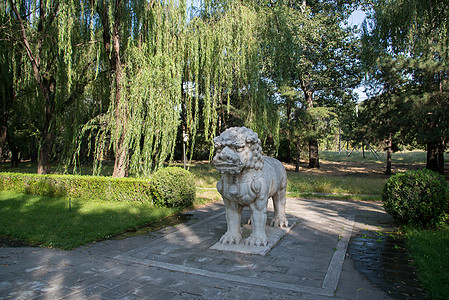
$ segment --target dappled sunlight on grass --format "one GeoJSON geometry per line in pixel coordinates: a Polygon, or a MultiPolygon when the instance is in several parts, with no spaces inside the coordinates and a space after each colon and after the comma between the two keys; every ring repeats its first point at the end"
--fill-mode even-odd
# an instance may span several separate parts
{"type": "MultiPolygon", "coordinates": [[[[285,165],[288,170],[288,190],[292,196],[307,193],[324,193],[380,195],[383,187],[388,177],[382,174],[371,174],[371,168],[368,166],[348,166],[342,163],[330,166],[326,166],[317,170],[303,169],[299,172],[290,171],[293,169],[291,165],[285,165]]],[[[221,177],[211,163],[207,162],[196,162],[190,164],[190,171],[194,174],[197,181],[197,197],[202,197],[208,199],[215,200],[221,198],[215,188],[217,182],[221,177]]],[[[348,195],[343,197],[347,199],[348,195]]]]}
{"type": "Polygon", "coordinates": [[[156,208],[149,205],[136,202],[116,202],[90,201],[79,199],[72,201],[70,212],[68,198],[54,198],[42,196],[26,195],[1,192],[0,197],[0,234],[24,240],[34,244],[65,249],[71,249],[78,246],[101,239],[107,238],[122,231],[161,219],[176,212],[176,209],[156,208]]]}
{"type": "Polygon", "coordinates": [[[364,194],[380,194],[387,178],[376,178],[352,176],[345,176],[313,175],[292,172],[288,172],[288,190],[291,192],[304,192],[331,193],[364,194]]]}
{"type": "MultiPolygon", "coordinates": [[[[196,185],[198,187],[203,187],[215,188],[216,183],[221,177],[216,170],[213,164],[208,161],[196,161],[188,164],[188,168],[190,172],[192,172],[196,180],[197,180],[196,185]]],[[[178,162],[171,165],[182,167],[182,164],[178,162]]]]}

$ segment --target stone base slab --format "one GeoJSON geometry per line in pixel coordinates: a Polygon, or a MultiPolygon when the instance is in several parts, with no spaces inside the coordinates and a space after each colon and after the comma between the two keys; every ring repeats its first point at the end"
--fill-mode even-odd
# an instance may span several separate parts
{"type": "Polygon", "coordinates": [[[279,241],[283,237],[296,225],[296,222],[289,220],[289,224],[292,224],[288,227],[282,227],[284,228],[276,227],[266,226],[266,231],[268,242],[266,246],[248,246],[244,244],[244,240],[251,234],[252,230],[252,226],[248,224],[242,225],[242,234],[243,240],[238,244],[224,244],[217,242],[208,249],[223,251],[228,251],[246,254],[250,254],[259,255],[265,256],[279,241]]]}

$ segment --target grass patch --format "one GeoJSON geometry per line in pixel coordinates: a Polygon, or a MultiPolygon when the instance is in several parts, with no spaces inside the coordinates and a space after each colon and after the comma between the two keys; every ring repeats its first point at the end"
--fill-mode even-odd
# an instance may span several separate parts
{"type": "Polygon", "coordinates": [[[406,237],[407,237],[406,245],[410,252],[419,271],[420,279],[426,292],[427,298],[432,299],[449,299],[449,239],[449,226],[447,225],[441,228],[430,230],[419,229],[410,227],[405,228],[406,237]]]}
{"type": "Polygon", "coordinates": [[[69,211],[69,203],[67,198],[60,198],[20,194],[8,192],[0,192],[0,235],[19,239],[35,245],[41,245],[45,247],[54,247],[67,250],[95,241],[107,238],[118,233],[149,223],[158,221],[179,211],[179,209],[167,208],[158,208],[138,202],[108,202],[96,200],[73,199],[71,203],[71,211],[69,211]]]}
{"type": "MultiPolygon", "coordinates": [[[[334,194],[328,197],[331,199],[366,200],[380,200],[380,196],[387,179],[386,177],[373,177],[356,175],[338,176],[323,174],[306,174],[302,172],[298,172],[288,171],[288,190],[290,197],[305,197],[304,195],[310,196],[314,193],[320,193],[339,194],[337,199],[334,194]]],[[[197,180],[197,198],[201,197],[215,200],[220,196],[215,189],[217,182],[221,177],[211,163],[198,162],[190,164],[190,170],[197,180]]],[[[321,198],[327,198],[324,196],[321,198]]]]}
{"type": "MultiPolygon", "coordinates": [[[[208,162],[192,162],[189,166],[189,171],[195,176],[196,182],[196,188],[216,188],[216,183],[220,180],[221,176],[217,171],[213,164],[208,162]]],[[[176,166],[181,166],[181,164],[173,164],[176,166]]]]}
{"type": "Polygon", "coordinates": [[[342,176],[320,175],[309,174],[289,172],[288,175],[288,191],[292,193],[325,193],[348,194],[380,195],[383,187],[386,182],[387,178],[377,178],[353,175],[355,176],[342,176]]]}
{"type": "Polygon", "coordinates": [[[302,192],[289,192],[287,196],[288,197],[298,198],[315,199],[324,199],[335,200],[370,201],[381,201],[381,195],[376,195],[350,194],[332,193],[328,194],[324,193],[302,192]]]}
{"type": "MultiPolygon", "coordinates": [[[[387,177],[374,177],[354,175],[341,176],[337,176],[325,174],[306,174],[302,172],[298,172],[288,171],[288,185],[287,189],[289,193],[288,197],[293,197],[329,199],[354,200],[379,201],[381,198],[381,192],[386,182],[387,177]],[[333,194],[331,195],[321,195],[323,194],[333,194]]],[[[205,162],[199,162],[195,163],[191,163],[189,169],[191,173],[195,176],[197,188],[197,199],[207,199],[211,201],[216,201],[221,199],[221,197],[215,188],[217,182],[221,177],[216,170],[213,164],[205,162]]]]}

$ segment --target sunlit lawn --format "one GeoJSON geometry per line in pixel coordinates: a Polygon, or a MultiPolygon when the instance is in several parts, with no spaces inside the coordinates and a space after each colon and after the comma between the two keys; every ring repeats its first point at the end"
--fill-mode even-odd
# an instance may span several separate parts
{"type": "Polygon", "coordinates": [[[351,194],[358,194],[373,195],[380,194],[387,178],[370,177],[354,175],[344,176],[319,175],[290,172],[288,172],[288,190],[293,193],[328,193],[351,194]]]}
{"type": "MultiPolygon", "coordinates": [[[[302,197],[317,198],[315,197],[338,199],[367,200],[380,200],[380,195],[383,187],[386,181],[386,178],[353,175],[345,176],[336,176],[325,174],[309,174],[302,172],[298,172],[288,171],[288,197],[302,197]],[[320,196],[313,195],[318,192],[320,196]],[[333,194],[331,195],[321,195],[323,194],[333,194]]],[[[203,195],[209,193],[213,199],[217,197],[218,193],[211,191],[215,186],[220,177],[211,163],[192,163],[189,170],[194,174],[197,179],[197,194],[201,193],[203,195]]]]}

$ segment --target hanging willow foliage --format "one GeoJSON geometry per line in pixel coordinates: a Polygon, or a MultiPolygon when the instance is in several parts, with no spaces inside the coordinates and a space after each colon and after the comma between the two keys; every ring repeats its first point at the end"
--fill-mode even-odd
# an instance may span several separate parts
{"type": "MultiPolygon", "coordinates": [[[[185,27],[185,3],[165,2],[167,3],[155,2],[150,6],[144,2],[140,2],[140,6],[134,0],[123,4],[129,14],[121,13],[121,19],[123,36],[120,55],[122,61],[119,85],[114,84],[116,74],[111,74],[110,79],[107,83],[110,92],[104,90],[97,94],[110,97],[108,110],[95,116],[81,128],[78,143],[78,148],[74,160],[80,152],[83,137],[89,141],[94,140],[94,144],[89,143],[88,148],[93,147],[94,153],[94,174],[99,174],[102,161],[109,148],[118,149],[118,146],[126,151],[129,162],[126,167],[137,176],[147,176],[155,169],[159,168],[167,158],[173,155],[180,114],[183,58],[183,42],[185,27]],[[115,95],[119,95],[118,102],[115,95]],[[116,94],[119,87],[120,93],[116,94]]],[[[110,22],[119,7],[112,9],[110,5],[107,12],[110,22]]],[[[108,27],[113,28],[115,23],[111,22],[108,27]]],[[[108,58],[112,54],[113,48],[110,53],[106,53],[108,58]]]]}
{"type": "Polygon", "coordinates": [[[50,169],[50,160],[56,142],[61,136],[70,141],[71,129],[79,117],[78,112],[83,111],[77,107],[84,105],[80,97],[89,81],[90,65],[95,60],[92,56],[94,44],[90,42],[90,28],[92,23],[91,18],[83,14],[85,2],[79,1],[8,0],[0,2],[1,12],[9,19],[7,23],[2,23],[0,30],[8,32],[7,39],[11,42],[8,50],[14,53],[11,64],[13,72],[13,88],[15,97],[20,98],[21,107],[13,112],[18,116],[20,110],[25,113],[20,118],[29,120],[36,126],[40,140],[38,166],[38,173],[48,173],[50,169]]]}
{"type": "MultiPolygon", "coordinates": [[[[81,129],[78,145],[81,145],[82,136],[88,137],[89,141],[94,139],[94,174],[98,174],[106,151],[110,148],[116,149],[120,143],[127,152],[129,163],[129,171],[139,176],[148,176],[165,161],[173,156],[177,134],[181,121],[190,137],[189,146],[192,155],[196,137],[200,130],[212,149],[212,141],[217,132],[218,109],[225,109],[226,113],[237,112],[247,126],[254,128],[263,137],[278,130],[278,120],[275,107],[260,76],[260,45],[258,36],[260,23],[260,17],[255,10],[238,3],[231,4],[228,10],[213,18],[195,17],[187,23],[185,1],[156,1],[142,7],[128,6],[137,4],[131,1],[126,8],[133,21],[124,20],[126,14],[122,14],[122,32],[124,36],[121,47],[122,70],[119,87],[115,86],[113,75],[109,80],[110,96],[108,111],[95,116],[81,129]],[[115,100],[118,87],[120,100],[115,100]],[[121,112],[117,119],[117,111],[121,112]]],[[[111,19],[115,11],[108,10],[111,19]]],[[[115,25],[110,22],[109,29],[115,25]]]]}
{"type": "MultiPolygon", "coordinates": [[[[260,69],[261,63],[259,34],[263,18],[252,8],[235,1],[227,4],[225,8],[212,8],[206,3],[201,17],[194,18],[188,25],[188,38],[186,44],[186,59],[184,73],[184,81],[190,84],[185,101],[187,129],[191,136],[195,137],[200,123],[199,119],[203,121],[205,139],[209,142],[212,150],[212,139],[216,135],[218,114],[219,107],[228,114],[232,111],[237,114],[244,121],[245,125],[254,129],[264,139],[269,132],[274,133],[276,142],[279,122],[276,108],[261,77],[260,69]],[[198,114],[201,106],[203,115],[198,114]],[[210,11],[214,9],[216,13],[210,11]]],[[[195,142],[193,138],[190,145],[192,155],[195,142]]]]}
{"type": "Polygon", "coordinates": [[[128,47],[122,97],[128,104],[130,122],[126,130],[125,142],[131,151],[130,167],[132,171],[139,175],[148,176],[153,169],[161,167],[163,162],[169,157],[173,155],[181,107],[181,98],[183,54],[184,18],[185,11],[174,5],[168,6],[159,6],[153,13],[154,24],[144,37],[142,45],[133,45],[128,47]]]}

